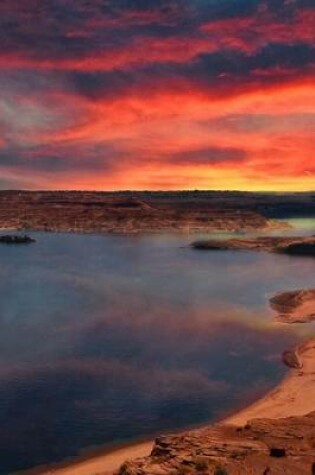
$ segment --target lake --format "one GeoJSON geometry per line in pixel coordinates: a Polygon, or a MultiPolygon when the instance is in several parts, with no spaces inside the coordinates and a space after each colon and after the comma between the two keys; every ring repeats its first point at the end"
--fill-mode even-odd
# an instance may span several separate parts
{"type": "MultiPolygon", "coordinates": [[[[314,259],[253,252],[197,252],[187,246],[196,236],[174,235],[147,235],[135,236],[32,233],[38,243],[27,246],[0,246],[0,474],[6,475],[14,471],[61,460],[91,446],[122,443],[140,438],[148,438],[158,433],[196,425],[219,419],[254,400],[276,384],[286,373],[279,354],[285,349],[292,347],[310,331],[307,327],[272,324],[268,298],[277,291],[308,287],[314,285],[314,259]]],[[[299,233],[311,234],[315,229],[306,222],[293,223],[299,233]]]]}

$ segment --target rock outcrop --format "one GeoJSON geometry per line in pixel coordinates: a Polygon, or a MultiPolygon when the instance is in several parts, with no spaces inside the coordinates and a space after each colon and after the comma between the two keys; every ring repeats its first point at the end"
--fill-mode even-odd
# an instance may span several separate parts
{"type": "Polygon", "coordinates": [[[0,243],[7,244],[28,244],[36,242],[35,239],[32,238],[26,235],[0,235],[0,243]]]}
{"type": "Polygon", "coordinates": [[[299,290],[287,292],[282,292],[277,294],[272,298],[270,300],[270,307],[278,313],[276,319],[284,323],[302,323],[309,322],[315,319],[315,289],[309,289],[305,290],[299,290]]]}
{"type": "Polygon", "coordinates": [[[157,439],[150,457],[124,463],[119,472],[119,475],[230,475],[261,475],[265,474],[276,475],[312,475],[312,467],[315,460],[315,412],[305,416],[275,420],[263,419],[250,420],[244,427],[234,427],[226,425],[217,425],[205,429],[188,432],[182,435],[168,436],[157,439]]]}
{"type": "Polygon", "coordinates": [[[233,250],[262,251],[294,255],[315,256],[315,236],[309,237],[261,237],[249,239],[209,240],[197,241],[191,244],[193,249],[200,250],[216,251],[233,250]]]}
{"type": "Polygon", "coordinates": [[[313,256],[315,256],[315,239],[312,241],[299,242],[295,242],[293,243],[288,245],[283,252],[290,255],[313,256]]]}

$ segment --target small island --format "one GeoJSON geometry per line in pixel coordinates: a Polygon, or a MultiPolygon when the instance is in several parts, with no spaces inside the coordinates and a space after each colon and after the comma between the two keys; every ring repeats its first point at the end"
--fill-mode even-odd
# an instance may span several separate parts
{"type": "Polygon", "coordinates": [[[20,244],[28,244],[36,242],[36,240],[32,238],[27,235],[0,235],[0,243],[5,244],[15,244],[13,245],[20,244]]]}

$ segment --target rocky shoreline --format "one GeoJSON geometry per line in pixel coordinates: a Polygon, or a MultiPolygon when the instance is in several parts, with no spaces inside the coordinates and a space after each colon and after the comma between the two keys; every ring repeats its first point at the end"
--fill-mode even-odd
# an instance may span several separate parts
{"type": "MultiPolygon", "coordinates": [[[[289,373],[277,387],[257,402],[220,423],[175,435],[161,436],[154,442],[148,442],[120,449],[108,454],[102,454],[66,465],[60,468],[32,471],[27,473],[47,475],[227,475],[315,475],[315,337],[294,349],[285,351],[282,356],[283,361],[290,369],[289,373]]],[[[299,315],[298,322],[310,322],[309,314],[315,310],[315,288],[279,293],[270,299],[270,305],[277,313],[274,319],[284,324],[297,322],[296,315],[299,315]]]]}
{"type": "Polygon", "coordinates": [[[309,289],[305,290],[278,293],[272,298],[270,300],[270,307],[278,313],[276,320],[284,323],[306,323],[315,320],[315,289],[309,289]]]}
{"type": "Polygon", "coordinates": [[[313,443],[315,419],[315,411],[305,416],[277,420],[257,419],[251,421],[243,427],[235,427],[226,425],[217,426],[193,432],[188,432],[180,436],[160,437],[156,442],[150,458],[136,462],[125,463],[119,471],[119,475],[189,475],[205,474],[218,475],[281,475],[285,474],[296,475],[312,475],[314,471],[314,459],[315,453],[313,443]]]}
{"type": "MultiPolygon", "coordinates": [[[[215,475],[281,475],[285,473],[291,475],[314,475],[315,471],[315,338],[291,352],[290,359],[285,351],[282,358],[287,360],[286,364],[291,368],[290,373],[281,384],[261,400],[220,424],[178,435],[161,437],[156,440],[150,456],[125,463],[116,474],[121,475],[192,475],[196,474],[215,475]],[[297,365],[292,358],[292,353],[296,356],[297,365]]],[[[277,320],[285,323],[295,321],[296,312],[300,315],[299,322],[309,321],[309,312],[312,307],[315,312],[315,289],[281,293],[271,299],[271,306],[278,311],[277,320]],[[307,315],[303,312],[307,307],[307,315]]]]}
{"type": "MultiPolygon", "coordinates": [[[[290,367],[290,372],[281,384],[259,401],[221,423],[178,435],[159,437],[154,444],[150,442],[74,463],[68,466],[42,471],[32,471],[27,473],[66,475],[238,475],[291,475],[304,474],[315,475],[315,338],[292,350],[285,350],[282,355],[283,363],[290,367]],[[127,459],[131,460],[126,462],[117,470],[122,461],[127,459]]],[[[307,289],[279,293],[270,299],[270,307],[277,312],[274,320],[283,324],[305,323],[313,321],[315,317],[315,289],[307,289]]],[[[287,237],[263,237],[255,239],[234,239],[225,241],[209,240],[191,244],[193,248],[205,250],[250,250],[283,253],[293,245],[310,245],[313,253],[315,242],[315,236],[303,238],[287,237]]]]}

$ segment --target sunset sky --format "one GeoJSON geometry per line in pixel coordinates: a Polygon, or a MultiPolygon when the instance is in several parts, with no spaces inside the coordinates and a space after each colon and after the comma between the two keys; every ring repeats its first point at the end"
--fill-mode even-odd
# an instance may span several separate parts
{"type": "Polygon", "coordinates": [[[253,190],[309,190],[315,188],[315,15],[314,0],[0,0],[0,189],[16,188],[31,189],[230,189],[253,190]]]}

